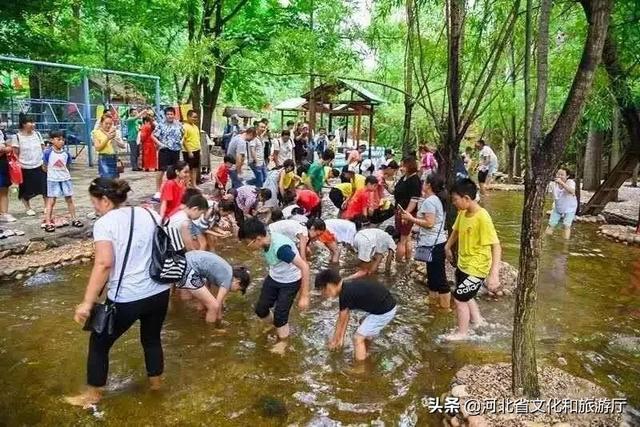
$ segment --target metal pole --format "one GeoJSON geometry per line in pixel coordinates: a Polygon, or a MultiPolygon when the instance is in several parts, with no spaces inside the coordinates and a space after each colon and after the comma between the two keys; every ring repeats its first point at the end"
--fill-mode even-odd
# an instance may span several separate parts
{"type": "Polygon", "coordinates": [[[155,84],[155,104],[157,117],[160,117],[161,110],[160,103],[160,79],[156,77],[155,84]]]}
{"type": "Polygon", "coordinates": [[[93,166],[91,134],[92,130],[91,111],[90,99],[89,84],[89,79],[88,74],[83,75],[83,80],[84,116],[85,134],[85,138],[87,146],[88,160],[89,166],[92,167],[93,166]]]}

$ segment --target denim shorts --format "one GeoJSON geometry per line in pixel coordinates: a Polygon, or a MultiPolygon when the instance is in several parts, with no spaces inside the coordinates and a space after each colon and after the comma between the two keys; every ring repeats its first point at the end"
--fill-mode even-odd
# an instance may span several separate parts
{"type": "Polygon", "coordinates": [[[66,181],[47,181],[47,197],[54,198],[69,197],[73,196],[73,188],[71,179],[66,181]]]}
{"type": "Polygon", "coordinates": [[[356,332],[359,335],[366,337],[373,337],[378,336],[380,332],[387,324],[391,322],[395,316],[397,309],[397,304],[394,308],[385,313],[377,315],[375,314],[368,314],[361,323],[356,332]]]}
{"type": "Polygon", "coordinates": [[[565,229],[566,228],[570,228],[575,217],[575,212],[571,213],[566,213],[562,214],[556,211],[556,209],[552,209],[550,216],[549,225],[552,227],[556,227],[561,221],[565,229]]]}

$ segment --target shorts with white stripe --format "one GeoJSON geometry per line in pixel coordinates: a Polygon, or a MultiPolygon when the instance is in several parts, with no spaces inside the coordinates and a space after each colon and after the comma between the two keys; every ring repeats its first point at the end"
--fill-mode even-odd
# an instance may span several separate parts
{"type": "Polygon", "coordinates": [[[474,298],[485,281],[485,278],[481,278],[469,275],[458,269],[456,269],[455,278],[456,276],[456,287],[453,295],[456,301],[467,302],[474,298]]]}

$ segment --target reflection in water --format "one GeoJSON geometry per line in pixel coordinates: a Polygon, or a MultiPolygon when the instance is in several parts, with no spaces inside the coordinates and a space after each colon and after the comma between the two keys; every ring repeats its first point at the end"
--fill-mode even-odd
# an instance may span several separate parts
{"type": "MultiPolygon", "coordinates": [[[[482,311],[490,325],[477,333],[478,340],[455,344],[440,344],[437,338],[454,326],[454,315],[432,312],[426,303],[427,287],[403,278],[409,266],[398,266],[398,274],[379,276],[390,287],[399,304],[398,315],[372,347],[373,354],[361,373],[351,371],[353,351],[350,341],[338,354],[325,349],[334,326],[337,302],[323,302],[318,294],[312,294],[311,310],[302,314],[293,309],[291,346],[283,356],[268,352],[276,337],[264,335],[264,326],[252,315],[260,281],[265,274],[262,261],[232,241],[222,242],[220,253],[237,263],[249,264],[256,279],[246,296],[231,295],[225,312],[225,334],[205,324],[198,313],[179,299],[173,299],[163,335],[166,364],[166,388],[158,394],[145,389],[144,364],[134,327],[112,349],[109,388],[106,398],[94,411],[83,412],[60,403],[60,396],[73,392],[84,382],[87,337],[71,320],[73,308],[82,292],[88,275],[88,268],[65,269],[45,286],[4,285],[0,290],[0,399],[0,425],[33,424],[93,424],[101,420],[107,424],[277,426],[290,424],[320,426],[376,422],[405,426],[442,425],[438,417],[430,416],[423,402],[444,392],[456,370],[466,364],[510,360],[512,305],[510,300],[480,301],[482,311]]],[[[597,238],[594,226],[578,224],[568,246],[558,237],[545,240],[541,261],[538,319],[539,353],[552,363],[561,355],[572,373],[593,379],[613,393],[627,394],[635,405],[640,404],[640,327],[637,315],[640,310],[640,251],[597,238]]],[[[494,218],[507,261],[517,264],[521,195],[510,193],[490,194],[483,202],[494,218]]],[[[318,249],[311,268],[316,271],[328,264],[327,252],[318,249]]],[[[346,270],[353,266],[353,255],[343,256],[346,270]]],[[[348,334],[352,335],[360,318],[353,316],[348,334]]]]}

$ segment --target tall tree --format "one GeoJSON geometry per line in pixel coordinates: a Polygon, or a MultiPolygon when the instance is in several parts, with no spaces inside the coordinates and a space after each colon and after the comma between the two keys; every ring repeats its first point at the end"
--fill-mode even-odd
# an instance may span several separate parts
{"type": "Polygon", "coordinates": [[[530,161],[525,182],[524,207],[522,216],[520,261],[515,303],[512,354],[512,386],[515,394],[536,397],[540,396],[535,347],[535,312],[541,243],[542,224],[545,190],[557,167],[567,144],[579,121],[600,60],[608,28],[613,1],[607,0],[581,0],[588,26],[581,60],[561,111],[550,130],[545,133],[543,125],[547,91],[548,73],[549,18],[551,10],[551,0],[542,0],[539,16],[537,42],[537,74],[536,97],[530,132],[530,161]]]}
{"type": "Polygon", "coordinates": [[[414,46],[415,16],[415,0],[405,0],[406,28],[406,44],[404,58],[404,114],[402,140],[402,151],[405,156],[415,149],[412,140],[412,112],[415,101],[413,95],[414,61],[414,46]]]}

